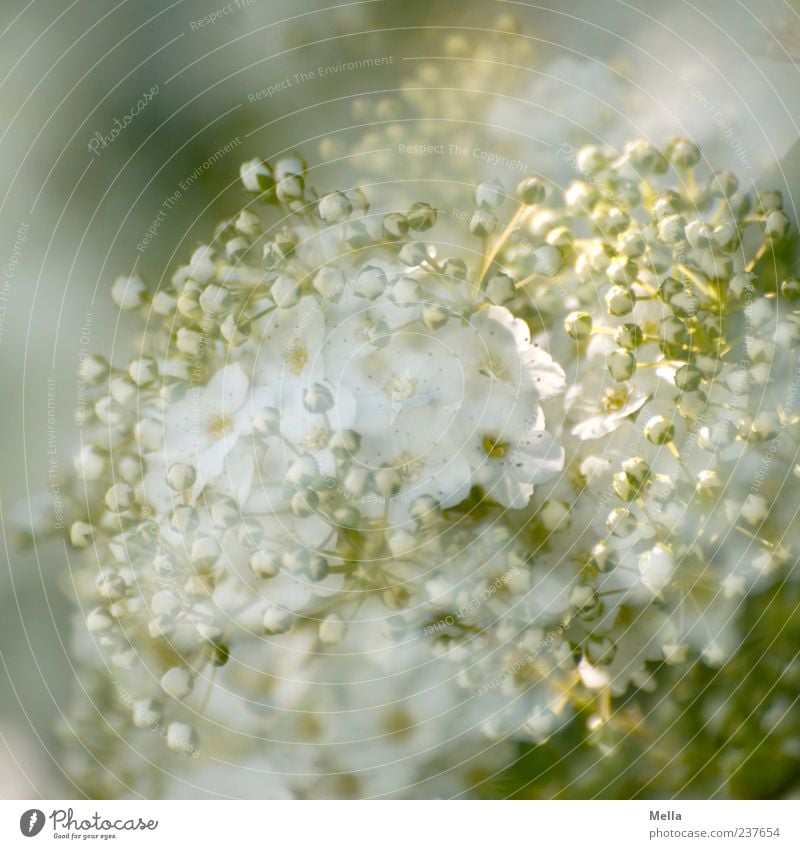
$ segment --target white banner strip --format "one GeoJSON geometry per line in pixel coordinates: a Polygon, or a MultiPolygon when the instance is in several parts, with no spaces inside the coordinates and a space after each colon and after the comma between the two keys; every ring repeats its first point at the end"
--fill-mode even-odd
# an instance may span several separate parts
{"type": "Polygon", "coordinates": [[[0,801],[0,847],[31,847],[58,841],[104,842],[119,847],[204,847],[346,846],[350,849],[405,849],[422,846],[497,847],[586,846],[595,849],[640,849],[645,846],[782,847],[800,847],[800,801],[697,801],[663,802],[637,801],[396,802],[204,801],[33,801],[23,802],[0,801]]]}

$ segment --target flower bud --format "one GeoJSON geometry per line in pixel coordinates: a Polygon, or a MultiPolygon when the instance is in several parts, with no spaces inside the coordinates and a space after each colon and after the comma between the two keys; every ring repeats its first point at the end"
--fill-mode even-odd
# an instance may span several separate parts
{"type": "Polygon", "coordinates": [[[278,409],[273,407],[268,407],[256,413],[253,418],[253,427],[256,433],[263,437],[275,436],[280,433],[280,415],[278,409]]]}
{"type": "Polygon", "coordinates": [[[662,445],[670,443],[674,439],[675,431],[674,424],[668,419],[663,416],[655,416],[650,419],[645,426],[644,433],[646,438],[652,443],[658,445],[662,445]]]}
{"type": "Polygon", "coordinates": [[[406,215],[409,228],[414,231],[421,232],[427,231],[436,224],[437,216],[437,212],[430,204],[421,202],[413,204],[406,215]]]}
{"type": "Polygon", "coordinates": [[[320,383],[315,383],[305,391],[303,402],[305,407],[309,412],[317,414],[322,414],[331,410],[335,403],[332,391],[328,386],[320,383]]]}
{"type": "Polygon", "coordinates": [[[667,547],[657,544],[650,550],[639,555],[639,568],[642,584],[654,595],[659,595],[671,580],[675,565],[673,555],[667,547]]]}
{"type": "Polygon", "coordinates": [[[172,490],[178,492],[183,492],[191,489],[194,485],[197,479],[196,469],[191,465],[183,463],[176,463],[171,466],[167,474],[167,481],[172,490]]]}
{"type": "Polygon", "coordinates": [[[90,633],[97,634],[106,633],[114,628],[116,621],[107,608],[98,607],[89,612],[86,619],[86,626],[90,633]]]}
{"type": "Polygon", "coordinates": [[[240,167],[240,177],[245,190],[251,193],[258,194],[268,192],[274,189],[275,182],[270,168],[268,164],[257,159],[254,159],[244,163],[240,167]]]}
{"type": "Polygon", "coordinates": [[[634,350],[642,344],[643,340],[643,334],[641,329],[637,324],[629,323],[625,323],[618,327],[614,335],[615,342],[622,348],[630,350],[634,350]]]}
{"type": "Polygon", "coordinates": [[[263,616],[262,623],[264,631],[269,635],[277,635],[285,633],[291,628],[294,620],[294,615],[289,611],[274,605],[269,605],[266,609],[263,616]]]}
{"type": "Polygon", "coordinates": [[[382,231],[385,238],[394,241],[402,239],[407,235],[409,228],[409,223],[405,215],[401,213],[389,213],[383,217],[382,226],[382,231]]]}
{"type": "Polygon", "coordinates": [[[345,635],[347,627],[340,617],[335,614],[330,614],[320,622],[318,629],[319,638],[322,643],[331,645],[341,642],[345,635]]]}
{"type": "Polygon", "coordinates": [[[484,209],[479,209],[474,212],[469,223],[469,229],[472,235],[482,238],[488,237],[496,231],[498,224],[496,216],[492,213],[484,209]]]}
{"type": "Polygon", "coordinates": [[[318,468],[316,463],[312,457],[301,457],[294,461],[287,471],[285,479],[289,485],[300,488],[309,486],[318,478],[318,468]]]}
{"type": "Polygon", "coordinates": [[[693,365],[687,364],[680,367],[676,370],[674,379],[676,387],[680,390],[686,392],[694,392],[698,390],[702,381],[702,373],[693,365]]]}
{"type": "Polygon", "coordinates": [[[347,196],[340,192],[332,192],[322,197],[318,203],[317,208],[317,213],[321,220],[328,224],[334,224],[342,221],[349,217],[353,211],[353,207],[347,196]]]}
{"type": "Polygon", "coordinates": [[[161,723],[163,716],[163,708],[157,700],[148,698],[138,700],[134,702],[132,714],[132,720],[135,727],[140,728],[155,728],[161,723]]]}
{"type": "Polygon", "coordinates": [[[142,448],[149,451],[155,451],[159,449],[163,443],[164,433],[164,426],[160,423],[153,419],[141,419],[134,428],[134,436],[142,448]]]}
{"type": "Polygon", "coordinates": [[[162,688],[166,694],[179,701],[185,699],[193,691],[193,680],[191,675],[188,670],[182,667],[176,666],[171,668],[161,676],[160,683],[162,688]]]}
{"type": "Polygon", "coordinates": [[[701,156],[701,152],[697,145],[690,141],[685,139],[675,139],[668,145],[667,152],[667,156],[672,163],[679,168],[684,169],[692,168],[699,163],[701,156]]]}
{"type": "Polygon", "coordinates": [[[212,568],[219,559],[222,553],[221,548],[217,540],[212,537],[201,537],[194,540],[192,544],[190,557],[193,565],[200,570],[206,570],[212,568]]]}
{"type": "Polygon", "coordinates": [[[499,273],[491,277],[486,285],[486,293],[488,298],[495,304],[502,305],[511,301],[516,295],[515,287],[513,279],[504,273],[499,273]]]}
{"type": "Polygon", "coordinates": [[[518,198],[525,205],[530,206],[541,203],[546,198],[546,186],[540,179],[533,177],[528,177],[523,180],[517,185],[516,192],[518,198]]]}
{"type": "Polygon", "coordinates": [[[328,301],[337,302],[345,290],[347,282],[344,272],[340,269],[329,266],[324,266],[319,269],[314,278],[313,287],[322,298],[328,301]]]}
{"type": "Polygon", "coordinates": [[[142,280],[137,276],[119,276],[112,285],[111,292],[112,299],[118,308],[122,311],[131,311],[143,305],[146,301],[147,290],[142,280]]]}
{"type": "Polygon", "coordinates": [[[475,202],[480,209],[492,211],[500,207],[505,199],[504,186],[497,178],[490,181],[485,181],[477,185],[474,192],[474,198],[475,202]]]}
{"type": "Polygon", "coordinates": [[[371,266],[367,265],[360,272],[353,287],[354,294],[369,300],[374,300],[384,293],[387,285],[386,275],[382,269],[376,266],[371,266]]]}
{"type": "Polygon", "coordinates": [[[170,723],[167,729],[167,736],[166,740],[168,748],[172,751],[188,755],[192,755],[197,751],[198,739],[196,732],[190,724],[183,722],[176,721],[170,723]]]}
{"type": "Polygon", "coordinates": [[[100,479],[105,473],[107,466],[107,459],[105,453],[100,451],[96,446],[89,444],[82,447],[78,456],[74,459],[73,464],[76,472],[81,479],[85,481],[94,481],[100,479]]]}
{"type": "Polygon", "coordinates": [[[277,576],[280,570],[273,557],[265,551],[255,551],[251,557],[250,562],[250,567],[255,576],[260,579],[268,579],[277,576]]]}
{"type": "Polygon", "coordinates": [[[109,365],[106,359],[98,355],[82,357],[79,368],[79,376],[86,383],[91,386],[98,386],[105,382],[109,374],[109,365]]]}
{"type": "Polygon", "coordinates": [[[584,312],[572,312],[566,318],[564,323],[566,331],[571,338],[577,341],[587,339],[591,334],[593,324],[591,314],[584,312]]]}
{"type": "Polygon", "coordinates": [[[616,316],[621,316],[629,314],[633,309],[636,299],[635,295],[629,286],[614,285],[606,294],[605,299],[606,305],[610,314],[616,316]]]}
{"type": "Polygon", "coordinates": [[[358,453],[361,445],[361,438],[360,434],[352,430],[344,430],[333,435],[329,444],[330,448],[338,459],[347,459],[358,453]]]}
{"type": "Polygon", "coordinates": [[[105,494],[104,499],[106,505],[112,513],[119,513],[129,509],[135,502],[134,492],[132,488],[129,484],[121,482],[113,485],[105,494]]]}

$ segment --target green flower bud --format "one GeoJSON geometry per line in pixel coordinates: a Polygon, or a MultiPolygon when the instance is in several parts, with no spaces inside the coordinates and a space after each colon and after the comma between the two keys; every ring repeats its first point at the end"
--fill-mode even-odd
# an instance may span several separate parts
{"type": "Polygon", "coordinates": [[[591,314],[584,312],[573,312],[566,317],[564,325],[566,331],[571,338],[577,341],[587,339],[591,334],[593,324],[591,314]]]}
{"type": "Polygon", "coordinates": [[[620,382],[630,380],[635,373],[637,364],[635,355],[630,351],[620,347],[609,355],[608,366],[609,371],[613,378],[620,382]]]}
{"type": "Polygon", "coordinates": [[[674,439],[675,431],[674,425],[670,420],[663,416],[655,416],[650,419],[645,426],[644,433],[646,438],[652,443],[658,445],[668,444],[674,439]]]}

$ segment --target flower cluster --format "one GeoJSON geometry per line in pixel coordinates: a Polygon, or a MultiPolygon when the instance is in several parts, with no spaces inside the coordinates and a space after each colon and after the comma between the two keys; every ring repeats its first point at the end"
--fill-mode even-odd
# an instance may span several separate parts
{"type": "MultiPolygon", "coordinates": [[[[264,775],[258,795],[456,795],[505,763],[508,739],[545,742],[585,709],[592,736],[604,747],[623,719],[614,698],[656,686],[658,664],[725,663],[740,644],[736,611],[745,594],[786,576],[793,561],[798,440],[796,349],[800,339],[800,280],[777,278],[777,251],[789,228],[778,193],[740,193],[734,175],[708,172],[697,147],[679,138],[660,151],[647,141],[632,142],[620,153],[595,146],[581,149],[576,160],[584,176],[562,190],[536,177],[524,177],[511,195],[497,181],[478,184],[465,222],[441,221],[430,203],[375,211],[360,188],[317,194],[302,159],[245,163],[240,176],[253,201],[153,294],[137,276],[118,278],[111,293],[120,309],[141,313],[143,331],[136,358],[119,367],[93,356],[82,363],[82,380],[98,388],[75,468],[82,485],[81,515],[70,527],[71,544],[89,553],[76,585],[92,640],[81,645],[92,699],[108,701],[108,723],[95,748],[130,746],[138,759],[164,765],[172,796],[206,780],[247,793],[247,775],[264,775]]],[[[75,728],[93,726],[86,700],[75,709],[75,728]]],[[[75,774],[91,772],[91,761],[76,756],[75,774]]]]}

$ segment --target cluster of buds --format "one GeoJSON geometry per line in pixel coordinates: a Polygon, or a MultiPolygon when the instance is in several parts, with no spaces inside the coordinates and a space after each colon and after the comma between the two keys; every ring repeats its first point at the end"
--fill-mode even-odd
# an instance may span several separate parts
{"type": "Polygon", "coordinates": [[[251,763],[246,740],[269,737],[264,757],[278,759],[308,732],[297,716],[313,716],[325,757],[312,784],[293,784],[288,792],[332,793],[319,776],[367,771],[390,795],[420,784],[433,757],[448,761],[448,746],[481,745],[476,734],[543,742],[558,731],[576,708],[589,710],[591,735],[602,744],[615,729],[614,697],[654,685],[653,662],[722,664],[738,646],[737,609],[746,593],[781,576],[792,559],[793,506],[785,498],[800,439],[794,392],[800,282],[758,276],[789,228],[778,193],[740,193],[734,175],[708,172],[695,145],[677,139],[661,150],[640,140],[619,153],[592,145],[577,152],[582,177],[561,190],[537,177],[525,177],[510,194],[498,181],[479,183],[464,219],[444,222],[428,202],[375,212],[361,188],[317,194],[301,158],[247,162],[240,172],[251,202],[153,294],[137,276],[117,279],[111,293],[121,310],[140,312],[144,328],[136,359],[119,368],[96,356],[82,361],[82,379],[97,390],[77,464],[84,513],[70,528],[71,543],[89,554],[77,587],[89,630],[114,671],[132,726],[175,752],[251,763]],[[345,744],[350,726],[338,721],[363,694],[357,666],[356,657],[382,679],[372,730],[389,741],[368,766],[345,744]],[[423,700],[418,667],[437,680],[440,711],[423,700]],[[423,744],[405,772],[389,777],[400,746],[416,752],[415,731],[423,744]],[[454,705],[469,708],[463,734],[438,722],[454,705]],[[289,687],[297,679],[340,684],[340,692],[289,687]]]}

